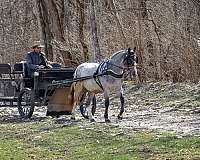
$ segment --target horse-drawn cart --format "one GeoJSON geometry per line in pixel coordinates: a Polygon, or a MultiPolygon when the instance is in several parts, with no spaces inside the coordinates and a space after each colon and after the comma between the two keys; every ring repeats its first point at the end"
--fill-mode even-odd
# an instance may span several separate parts
{"type": "Polygon", "coordinates": [[[101,63],[84,63],[78,66],[76,69],[72,68],[63,68],[45,69],[39,70],[35,72],[33,78],[27,77],[27,70],[26,63],[17,63],[13,66],[13,72],[9,64],[0,64],[1,83],[4,88],[4,92],[10,90],[9,88],[4,86],[9,84],[14,89],[9,93],[12,93],[12,96],[8,96],[4,94],[0,97],[0,102],[2,102],[2,106],[7,106],[7,102],[9,102],[9,106],[15,106],[17,101],[17,105],[19,112],[20,116],[24,118],[30,118],[34,111],[35,106],[47,105],[47,115],[56,116],[64,114],[72,114],[72,118],[75,118],[75,106],[80,104],[80,110],[83,117],[87,118],[89,117],[91,121],[95,121],[93,115],[95,111],[96,107],[96,103],[95,94],[100,93],[104,93],[105,101],[105,110],[104,117],[106,122],[110,121],[108,117],[109,98],[109,94],[112,89],[114,89],[119,97],[121,103],[118,118],[122,120],[122,115],[124,111],[124,99],[122,86],[121,84],[124,73],[132,68],[133,68],[135,76],[137,76],[137,68],[136,70],[137,58],[135,52],[137,48],[132,49],[128,48],[127,50],[122,50],[115,53],[110,57],[110,59],[101,63]],[[92,109],[89,103],[92,100],[93,102],[92,109]],[[89,106],[90,111],[87,113],[87,106],[89,106]],[[87,100],[84,107],[84,100],[87,100]],[[3,74],[7,75],[3,78],[3,74]],[[89,116],[85,115],[89,112],[89,116]],[[73,86],[70,85],[74,82],[73,86]],[[88,98],[86,97],[88,94],[88,98]]]}
{"type": "MultiPolygon", "coordinates": [[[[23,118],[30,118],[34,111],[35,106],[47,106],[47,115],[53,116],[57,116],[66,114],[70,114],[73,107],[71,101],[72,97],[70,97],[70,88],[73,81],[73,74],[75,70],[74,68],[70,68],[62,67],[64,68],[42,69],[35,72],[33,78],[27,77],[27,68],[26,63],[16,63],[13,67],[9,64],[0,64],[0,107],[18,107],[19,114],[23,118]]],[[[87,111],[83,110],[83,105],[81,112],[83,116],[87,111]]]]}
{"type": "MultiPolygon", "coordinates": [[[[60,68],[58,69],[41,69],[34,73],[34,77],[32,78],[24,78],[25,87],[21,90],[19,95],[18,98],[18,109],[21,116],[22,117],[26,118],[30,118],[32,116],[35,106],[50,105],[49,102],[52,102],[52,97],[54,97],[53,103],[56,105],[55,102],[57,100],[56,104],[57,103],[62,103],[63,107],[65,107],[62,99],[62,102],[59,102],[58,98],[63,97],[64,99],[67,98],[67,92],[70,88],[72,82],[74,70],[73,68],[60,68]],[[65,84],[64,82],[62,86],[58,86],[51,84],[55,81],[62,81],[60,80],[65,80],[65,84]],[[58,96],[56,92],[59,92],[54,90],[59,89],[61,92],[61,88],[65,88],[66,93],[61,94],[63,95],[58,96]],[[56,93],[56,98],[55,96],[56,93]]],[[[52,115],[52,116],[66,113],[70,114],[70,109],[71,111],[72,107],[71,105],[70,108],[64,108],[69,110],[62,110],[56,113],[53,111],[48,111],[47,115],[52,115]]]]}

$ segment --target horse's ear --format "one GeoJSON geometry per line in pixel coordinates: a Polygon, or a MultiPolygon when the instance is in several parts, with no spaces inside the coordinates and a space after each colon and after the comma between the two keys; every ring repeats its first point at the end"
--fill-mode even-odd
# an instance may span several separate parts
{"type": "Polygon", "coordinates": [[[133,51],[135,52],[136,51],[136,47],[134,47],[133,51]]]}
{"type": "Polygon", "coordinates": [[[131,48],[128,48],[128,53],[132,52],[131,51],[131,48]]]}

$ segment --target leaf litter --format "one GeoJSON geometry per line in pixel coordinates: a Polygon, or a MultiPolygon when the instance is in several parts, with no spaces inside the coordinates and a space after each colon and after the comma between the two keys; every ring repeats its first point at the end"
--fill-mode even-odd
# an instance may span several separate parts
{"type": "MultiPolygon", "coordinates": [[[[193,135],[200,136],[200,89],[199,91],[200,84],[186,83],[180,83],[160,82],[152,83],[154,82],[138,85],[128,82],[124,83],[125,103],[125,111],[123,120],[118,120],[117,115],[119,111],[119,100],[114,94],[111,99],[109,111],[109,115],[111,119],[111,125],[122,128],[134,131],[141,130],[141,131],[146,130],[170,131],[175,133],[181,136],[193,135]]],[[[15,123],[22,122],[25,120],[21,120],[18,113],[17,108],[3,107],[0,110],[0,123],[15,123]]],[[[95,123],[100,123],[104,122],[104,101],[102,95],[97,95],[97,109],[95,115],[97,122],[95,123]]],[[[34,113],[32,120],[37,119],[38,123],[46,119],[51,122],[45,115],[46,113],[46,107],[37,107],[34,113]]],[[[65,116],[57,120],[51,118],[59,124],[68,125],[74,125],[70,120],[70,116],[65,116]]],[[[83,117],[81,117],[79,110],[77,110],[78,118],[82,123],[74,122],[82,127],[82,129],[87,128],[87,121],[84,125],[84,122],[83,117]]],[[[114,137],[116,133],[112,133],[114,137]]]]}

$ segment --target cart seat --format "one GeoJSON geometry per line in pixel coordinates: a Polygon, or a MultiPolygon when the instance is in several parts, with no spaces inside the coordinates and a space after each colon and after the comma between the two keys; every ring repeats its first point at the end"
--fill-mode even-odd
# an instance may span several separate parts
{"type": "Polygon", "coordinates": [[[14,64],[13,73],[16,74],[22,74],[24,78],[28,78],[28,74],[27,63],[23,61],[21,62],[17,62],[14,64]]]}
{"type": "Polygon", "coordinates": [[[11,65],[8,63],[4,63],[6,64],[0,64],[0,75],[1,79],[5,79],[6,80],[7,79],[11,79],[12,81],[11,69],[11,65]]]}
{"type": "Polygon", "coordinates": [[[33,78],[32,78],[28,76],[28,72],[27,63],[24,61],[20,62],[16,62],[14,65],[13,70],[13,74],[21,74],[23,76],[23,80],[25,84],[25,87],[32,88],[33,86],[33,78]]]}

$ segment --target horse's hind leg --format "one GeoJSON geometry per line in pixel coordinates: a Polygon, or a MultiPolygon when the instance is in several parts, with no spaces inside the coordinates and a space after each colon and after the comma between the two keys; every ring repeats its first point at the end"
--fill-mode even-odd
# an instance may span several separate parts
{"type": "Polygon", "coordinates": [[[82,83],[76,83],[76,84],[72,86],[74,90],[74,102],[71,114],[71,119],[74,120],[75,120],[75,110],[78,105],[80,105],[80,101],[82,97],[83,97],[85,93],[83,87],[82,88],[82,83]]]}
{"type": "Polygon", "coordinates": [[[119,114],[118,115],[118,119],[120,119],[120,121],[123,117],[122,114],[123,116],[124,108],[124,100],[125,102],[124,97],[122,92],[120,92],[120,101],[121,105],[119,114]]]}

